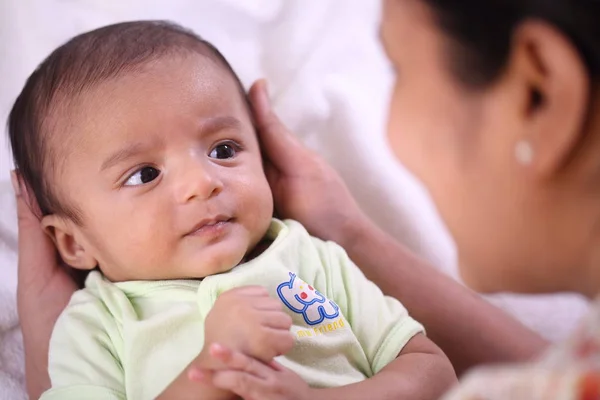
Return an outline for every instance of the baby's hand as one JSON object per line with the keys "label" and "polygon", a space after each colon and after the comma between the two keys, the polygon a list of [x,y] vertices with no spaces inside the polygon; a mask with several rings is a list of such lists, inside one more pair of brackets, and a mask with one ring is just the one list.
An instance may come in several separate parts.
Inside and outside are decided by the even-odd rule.
{"label": "baby's hand", "polygon": [[291,317],[283,312],[281,302],[270,297],[263,287],[254,286],[234,289],[220,295],[205,320],[205,338],[202,352],[191,363],[161,395],[159,399],[195,399],[228,400],[239,399],[238,395],[226,388],[217,387],[208,381],[203,381],[198,384],[197,379],[190,379],[200,371],[218,371],[230,368],[229,363],[212,355],[210,349],[221,344],[241,355],[267,363],[272,362],[274,357],[285,353],[293,347],[294,339],[290,332],[292,321]]}
{"label": "baby's hand", "polygon": [[315,400],[328,397],[326,393],[310,388],[306,382],[297,374],[274,361],[266,364],[219,344],[213,344],[209,350],[211,357],[221,362],[225,369],[214,371],[198,368],[192,368],[188,376],[191,381],[201,382],[226,391],[234,393],[245,400]]}
{"label": "baby's hand", "polygon": [[205,322],[205,337],[204,348],[207,352],[212,343],[219,343],[268,364],[275,357],[286,353],[293,347],[294,339],[290,331],[292,320],[290,316],[283,311],[281,302],[269,296],[267,289],[257,286],[249,286],[231,290],[220,295],[208,315]]}

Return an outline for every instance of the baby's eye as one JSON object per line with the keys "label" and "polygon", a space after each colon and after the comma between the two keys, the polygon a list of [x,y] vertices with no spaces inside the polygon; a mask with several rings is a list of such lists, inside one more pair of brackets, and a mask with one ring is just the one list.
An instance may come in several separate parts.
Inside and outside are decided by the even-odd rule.
{"label": "baby's eye", "polygon": [[145,184],[150,182],[156,179],[160,175],[160,171],[153,167],[147,166],[138,170],[131,175],[124,184],[124,186],[137,186]]}
{"label": "baby's eye", "polygon": [[237,154],[237,150],[235,146],[231,143],[223,143],[218,145],[210,152],[209,157],[217,159],[226,159],[233,158]]}

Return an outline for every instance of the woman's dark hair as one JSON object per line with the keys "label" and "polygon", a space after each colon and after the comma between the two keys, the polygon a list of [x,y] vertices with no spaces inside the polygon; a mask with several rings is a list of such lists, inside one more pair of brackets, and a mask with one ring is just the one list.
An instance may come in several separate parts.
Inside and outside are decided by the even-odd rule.
{"label": "woman's dark hair", "polygon": [[494,81],[503,70],[508,60],[513,33],[520,23],[526,20],[536,20],[548,23],[560,30],[572,43],[578,51],[592,80],[596,79],[600,73],[600,0],[421,0],[433,10],[439,26],[452,40],[449,52],[450,67],[459,79],[470,86],[477,87],[484,86]]}

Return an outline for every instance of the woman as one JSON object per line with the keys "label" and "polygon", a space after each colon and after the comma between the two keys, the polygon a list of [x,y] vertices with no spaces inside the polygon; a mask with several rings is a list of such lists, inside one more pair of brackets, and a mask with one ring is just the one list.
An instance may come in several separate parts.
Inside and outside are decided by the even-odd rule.
{"label": "woman", "polygon": [[[524,0],[386,0],[381,33],[386,51],[398,74],[390,111],[389,138],[395,153],[427,185],[458,245],[463,277],[474,288],[487,292],[505,290],[529,292],[576,291],[593,298],[600,286],[596,228],[600,218],[597,177],[600,168],[600,128],[594,114],[599,97],[595,90],[600,66],[600,3],[593,0],[557,0],[550,2]],[[339,242],[368,276],[389,294],[398,297],[427,328],[429,335],[445,350],[459,371],[484,362],[525,360],[543,350],[543,341],[499,311],[425,265],[368,221],[359,209],[337,175],[322,160],[296,142],[271,111],[263,83],[257,83],[250,92],[269,165],[268,171],[280,215],[300,220],[313,234]],[[21,189],[18,202],[20,238],[19,307],[25,341],[28,388],[33,399],[48,385],[45,364],[49,336],[54,322],[76,285],[56,264],[52,246],[42,234]],[[565,390],[594,390],[594,379],[579,379],[580,362],[571,356],[573,347],[564,347],[549,356],[542,368],[527,369],[543,378],[535,380],[519,370],[500,371],[508,386],[533,391],[535,383],[559,382]],[[486,376],[473,376],[462,390],[486,391],[489,398],[519,398],[494,389]],[[570,380],[548,379],[547,371]],[[593,356],[595,347],[583,338],[591,347],[584,349]],[[523,398],[534,398],[530,391]]]}
{"label": "woman", "polygon": [[[387,133],[395,153],[428,187],[459,248],[461,274],[467,284],[482,292],[510,291],[531,293],[573,291],[593,299],[600,292],[600,237],[597,230],[600,214],[598,173],[600,169],[600,130],[598,80],[600,72],[600,2],[585,0],[561,0],[551,1],[517,0],[468,1],[462,0],[387,0],[381,32],[387,54],[398,72]],[[596,305],[588,320],[570,341],[553,349],[537,364],[519,368],[490,369],[475,373],[449,397],[456,399],[476,398],[499,399],[600,399],[600,305]],[[427,153],[427,162],[418,156]]]}

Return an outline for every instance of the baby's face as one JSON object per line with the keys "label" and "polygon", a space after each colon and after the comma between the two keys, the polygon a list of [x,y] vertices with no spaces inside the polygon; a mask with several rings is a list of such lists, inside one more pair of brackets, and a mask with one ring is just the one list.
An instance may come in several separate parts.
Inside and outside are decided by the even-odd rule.
{"label": "baby's face", "polygon": [[126,76],[104,83],[86,92],[69,111],[72,116],[56,140],[62,140],[57,177],[58,193],[81,211],[83,224],[77,228],[74,237],[96,260],[104,274],[112,281],[199,278],[231,269],[259,242],[269,226],[273,207],[271,192],[264,174],[259,146],[250,117],[233,79],[223,67],[199,54],[158,61]]}

